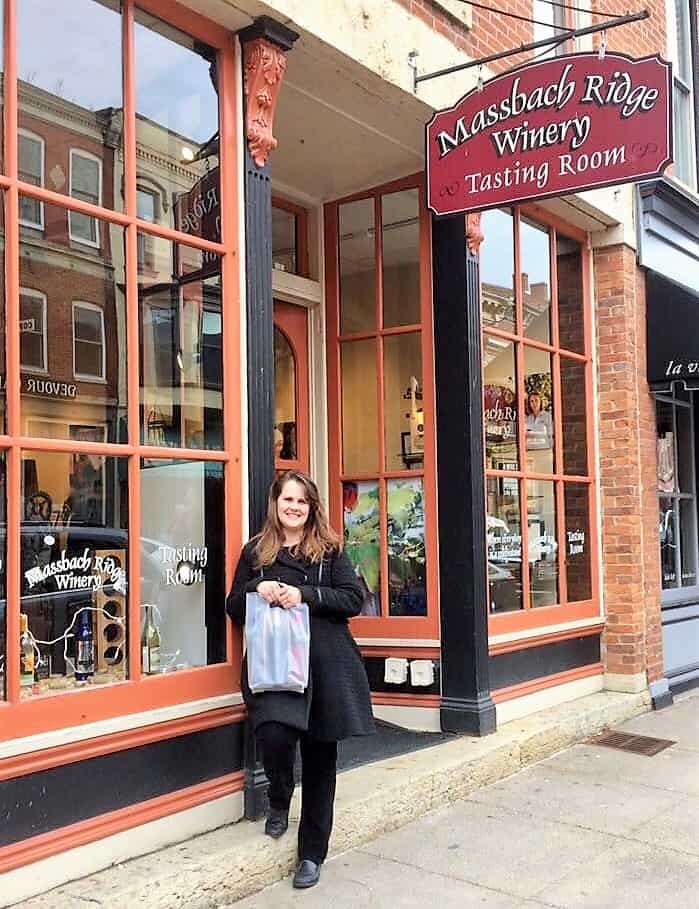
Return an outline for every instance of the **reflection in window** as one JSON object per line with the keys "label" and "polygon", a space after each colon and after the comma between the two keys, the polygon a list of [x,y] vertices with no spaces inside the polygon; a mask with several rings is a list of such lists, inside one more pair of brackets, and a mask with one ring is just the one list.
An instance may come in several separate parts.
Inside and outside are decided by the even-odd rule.
{"label": "reflection in window", "polygon": [[487,467],[491,469],[508,470],[519,470],[518,439],[518,410],[517,403],[514,343],[497,337],[484,335],[483,344],[485,445]]}
{"label": "reflection in window", "polygon": [[272,210],[272,259],[274,268],[294,274],[298,274],[297,249],[297,219],[295,214],[273,205]]}
{"label": "reflection in window", "polygon": [[525,372],[525,419],[527,471],[538,473],[551,473],[553,468],[554,429],[553,408],[553,389],[551,359],[550,353],[528,346],[524,348]]}
{"label": "reflection in window", "polygon": [[295,460],[297,456],[297,443],[296,432],[297,426],[296,403],[296,365],[293,350],[284,333],[275,327],[274,332],[275,380],[275,412],[274,445],[275,461],[284,460]]}
{"label": "reflection in window", "polygon": [[584,601],[589,600],[592,596],[591,562],[592,558],[589,517],[589,486],[581,484],[566,483],[564,487],[565,543],[565,558],[567,585],[567,597],[569,602]]}
{"label": "reflection in window", "polygon": [[482,213],[482,230],[485,238],[480,248],[481,308],[483,327],[491,326],[510,332],[515,332],[515,303],[514,280],[515,267],[514,252],[514,220],[510,211],[494,209]]}
{"label": "reflection in window", "polygon": [[21,689],[22,699],[56,693],[86,685],[105,685],[126,679],[127,651],[128,490],[126,460],[89,454],[34,451],[22,453],[21,595],[20,608],[39,653],[30,671],[23,673]]}
{"label": "reflection in window", "polygon": [[[102,172],[101,161],[97,158],[84,152],[72,149],[70,155],[70,196],[95,205],[102,205],[101,192]],[[95,247],[99,247],[98,220],[89,216],[72,210],[69,214],[69,231],[71,239]]]}
{"label": "reflection in window", "polygon": [[43,372],[47,371],[46,330],[46,294],[26,288],[20,288],[20,365],[23,370],[31,370]]}
{"label": "reflection in window", "polygon": [[583,476],[587,475],[587,464],[586,379],[586,368],[583,362],[561,356],[560,361],[561,387],[561,404],[563,447],[563,472],[568,475]]}
{"label": "reflection in window", "polygon": [[343,469],[346,474],[367,473],[376,472],[379,466],[378,445],[378,411],[377,398],[376,343],[374,338],[360,341],[344,342],[341,346],[342,431],[343,449]]}
{"label": "reflection in window", "polygon": [[199,448],[222,448],[223,428],[222,421],[223,391],[221,285],[220,256],[154,237],[153,268],[139,267],[139,298],[141,314],[141,423],[143,444],[161,446]]}
{"label": "reflection in window", "polygon": [[519,483],[518,479],[506,477],[499,478],[488,477],[486,490],[487,502],[486,529],[490,612],[495,613],[516,611],[523,608],[521,562],[522,540],[521,533]]}
{"label": "reflection in window", "polygon": [[348,481],[343,483],[344,550],[354,567],[363,589],[363,603],[361,615],[368,616],[377,616],[381,614],[380,533],[380,521],[379,517],[380,503],[378,481]]}
{"label": "reflection in window", "polygon": [[422,469],[424,460],[424,404],[423,400],[421,336],[419,332],[385,336],[383,345],[384,359],[384,422],[386,471]]}
{"label": "reflection in window", "polygon": [[390,616],[423,616],[427,614],[426,579],[425,521],[423,483],[422,478],[387,480],[387,503],[389,612]]}
{"label": "reflection in window", "polygon": [[[160,650],[157,671],[164,672],[223,662],[225,658],[225,613],[221,606],[225,596],[224,578],[225,528],[223,464],[213,462],[148,460],[141,464],[141,569],[142,625],[148,620],[157,627]],[[155,668],[152,664],[147,670],[153,672]]]}
{"label": "reflection in window", "polygon": [[[24,435],[60,439],[71,438],[71,426],[82,425],[98,427],[100,441],[118,442],[125,437],[127,393],[126,388],[126,336],[124,250],[124,228],[99,220],[98,231],[105,240],[99,250],[74,250],[68,240],[68,211],[63,207],[45,204],[45,232],[38,238],[35,231],[22,228],[20,232],[20,283],[24,289],[20,295],[20,345],[23,369],[44,371],[42,375],[23,374],[21,381],[21,410]],[[43,325],[39,313],[43,309]]]}
{"label": "reflection in window", "polygon": [[524,331],[525,336],[545,343],[551,343],[551,292],[550,269],[550,240],[548,230],[523,218],[520,222],[521,277]]}
{"label": "reflection in window", "polygon": [[[25,130],[18,130],[18,177],[24,182],[37,186],[44,186],[44,170],[45,144],[42,138]],[[20,196],[19,217],[21,225],[38,229],[43,229],[43,202],[27,196]]]}
{"label": "reflection in window", "polygon": [[91,304],[75,302],[73,306],[73,345],[74,373],[76,378],[87,379],[103,379],[105,354],[104,341],[104,314],[100,307]]}
{"label": "reflection in window", "polygon": [[[220,194],[218,132],[217,52],[137,7],[135,14],[136,129],[138,142],[157,153],[137,160],[138,180],[163,186],[164,198],[175,200],[165,213],[173,220],[166,226],[213,241],[220,241]],[[177,165],[164,169],[157,161],[158,156],[164,156]]]}
{"label": "reflection in window", "polygon": [[340,284],[340,335],[376,329],[376,284],[374,199],[365,199],[341,205],[339,209],[339,262]]}
{"label": "reflection in window", "polygon": [[532,608],[555,605],[558,601],[558,550],[554,483],[550,481],[536,481],[530,480],[526,482],[527,494],[528,536],[528,551],[530,594],[530,604]]}
{"label": "reflection in window", "polygon": [[6,659],[6,571],[6,488],[5,455],[3,451],[0,455],[0,700],[4,699],[6,695],[5,663]]}
{"label": "reflection in window", "polygon": [[409,189],[400,192],[384,195],[381,200],[382,224],[383,328],[418,324],[421,320],[421,309],[419,247],[420,238],[419,221],[419,194],[417,189]]}
{"label": "reflection in window", "polygon": [[556,235],[556,248],[559,337],[561,347],[581,354],[585,353],[585,344],[582,257],[582,250],[579,243],[560,234]]}
{"label": "reflection in window", "polygon": [[[122,76],[122,29],[121,4],[116,0],[75,0],[60,5],[60,16],[54,0],[22,0],[17,5],[18,29],[19,125],[30,134],[42,137],[45,142],[46,184],[49,189],[112,208],[123,209],[123,199],[115,178],[122,149],[123,117]],[[72,236],[76,241],[95,246],[99,241],[95,221],[84,215],[73,214],[70,219]],[[18,149],[23,180],[42,185],[36,178],[37,157],[20,133]],[[21,204],[22,220],[40,226],[38,203],[26,199]]]}

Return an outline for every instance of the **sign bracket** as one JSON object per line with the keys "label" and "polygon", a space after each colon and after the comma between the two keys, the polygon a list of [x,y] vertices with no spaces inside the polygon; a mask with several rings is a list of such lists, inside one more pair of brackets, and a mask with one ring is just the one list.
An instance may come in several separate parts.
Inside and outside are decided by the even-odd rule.
{"label": "sign bracket", "polygon": [[508,50],[471,60],[465,63],[455,65],[430,73],[418,75],[416,62],[417,52],[413,51],[409,56],[409,65],[413,72],[413,90],[416,95],[420,83],[475,67],[481,66],[517,54],[561,43],[568,40],[599,32],[605,32],[610,29],[648,19],[651,15],[646,8],[641,11],[610,19],[598,24],[560,32],[550,37],[518,46]]}

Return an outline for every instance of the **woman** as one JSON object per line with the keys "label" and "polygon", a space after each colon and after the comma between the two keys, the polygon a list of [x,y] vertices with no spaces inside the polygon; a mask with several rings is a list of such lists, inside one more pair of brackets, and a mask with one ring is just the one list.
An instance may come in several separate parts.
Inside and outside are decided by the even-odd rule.
{"label": "woman", "polygon": [[553,448],[553,426],[551,413],[544,408],[544,401],[541,394],[532,391],[527,398],[527,412],[525,423],[527,450],[548,449]]}
{"label": "woman", "polygon": [[309,685],[304,693],[268,692],[253,695],[248,686],[245,660],[241,685],[253,728],[262,750],[264,769],[270,783],[269,794],[270,811],[264,833],[277,839],[287,831],[289,806],[293,793],[296,744],[300,740],[302,763],[302,806],[298,838],[298,865],[293,882],[295,888],[311,887],[318,882],[321,864],[326,858],[332,825],[336,778],[337,742],[349,736],[371,734],[374,730],[368,683],[362,658],[349,630],[347,621],[361,611],[363,594],[351,564],[341,550],[338,539],[330,529],[314,482],[302,472],[288,471],[275,480],[270,491],[267,519],[260,533],[243,548],[226,608],[233,621],[244,625],[247,593],[256,592],[272,607],[290,608],[303,602],[309,606],[311,632]]}

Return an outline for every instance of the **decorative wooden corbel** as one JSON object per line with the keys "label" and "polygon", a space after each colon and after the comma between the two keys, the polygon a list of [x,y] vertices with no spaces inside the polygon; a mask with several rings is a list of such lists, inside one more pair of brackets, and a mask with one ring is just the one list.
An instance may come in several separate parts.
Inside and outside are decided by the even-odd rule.
{"label": "decorative wooden corbel", "polygon": [[480,246],[484,239],[484,235],[481,226],[481,222],[482,212],[471,212],[466,215],[466,240],[469,251],[473,256],[478,255]]}
{"label": "decorative wooden corbel", "polygon": [[296,34],[268,17],[260,17],[251,27],[240,33],[243,50],[243,70],[245,102],[245,129],[249,152],[257,167],[262,168],[266,165],[270,152],[276,149],[278,143],[273,134],[274,114],[286,67],[286,53],[297,38]]}

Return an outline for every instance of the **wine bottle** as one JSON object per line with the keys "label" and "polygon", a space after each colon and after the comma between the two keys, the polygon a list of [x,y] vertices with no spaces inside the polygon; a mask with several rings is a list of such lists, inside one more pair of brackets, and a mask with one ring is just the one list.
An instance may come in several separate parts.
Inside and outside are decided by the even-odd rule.
{"label": "wine bottle", "polygon": [[153,620],[152,605],[146,603],[145,610],[146,610],[141,642],[142,648],[142,670],[144,674],[152,674],[160,672],[160,636],[159,631]]}
{"label": "wine bottle", "polygon": [[32,687],[34,683],[35,669],[35,653],[32,639],[29,631],[27,614],[20,612],[20,687]]}
{"label": "wine bottle", "polygon": [[79,614],[79,622],[76,637],[77,649],[75,669],[75,678],[77,682],[86,682],[94,673],[94,640],[91,615],[88,611],[83,609]]}

